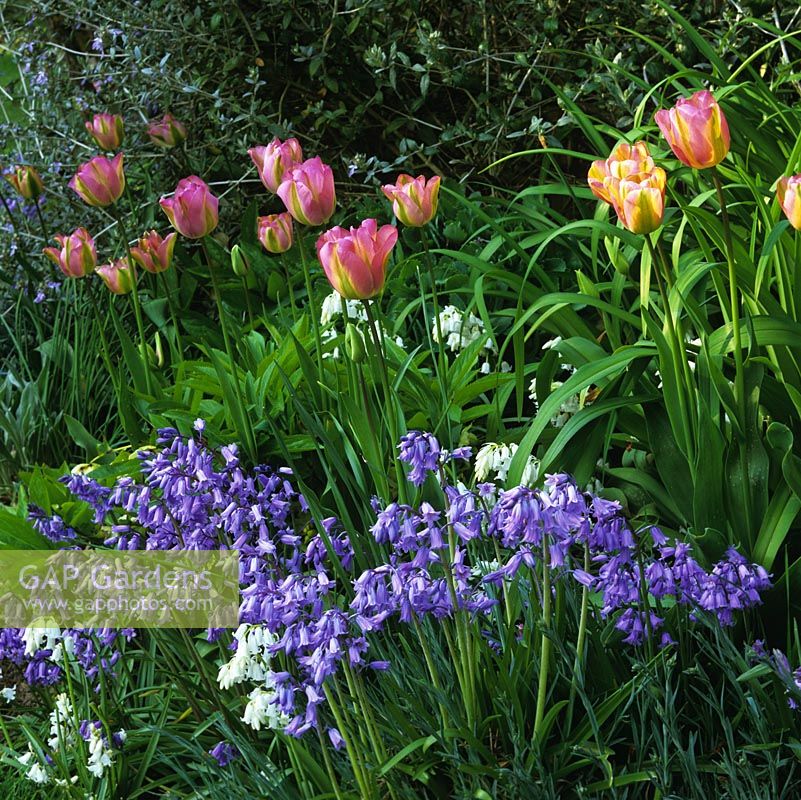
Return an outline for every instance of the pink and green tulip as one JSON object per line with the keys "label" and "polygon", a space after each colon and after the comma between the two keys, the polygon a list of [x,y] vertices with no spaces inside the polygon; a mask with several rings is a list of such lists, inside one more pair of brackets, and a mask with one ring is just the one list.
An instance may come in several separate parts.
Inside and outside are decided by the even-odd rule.
{"label": "pink and green tulip", "polygon": [[97,267],[95,271],[102,279],[110,291],[115,294],[127,294],[131,292],[135,285],[135,275],[134,268],[125,256],[110,263]]}
{"label": "pink and green tulip", "polygon": [[90,273],[95,269],[97,261],[96,247],[93,239],[86,228],[78,228],[69,236],[59,234],[54,237],[60,247],[48,247],[43,250],[44,254],[56,264],[65,276],[73,278],[80,278]]}
{"label": "pink and green tulip", "polygon": [[88,205],[96,207],[106,207],[116,202],[122,195],[126,184],[123,166],[123,155],[121,152],[112,159],[105,156],[97,156],[82,165],[68,184]]}
{"label": "pink and green tulip", "polygon": [[14,168],[14,172],[6,175],[6,179],[11,185],[25,200],[36,201],[44,190],[44,185],[36,169],[31,166],[25,165],[19,165]]}
{"label": "pink and green tulip", "polygon": [[685,165],[698,169],[705,169],[719,164],[730,150],[730,135],[728,125],[724,114],[711,92],[703,90],[694,94],[689,98],[680,99],[672,109],[658,111],[655,116],[655,120],[675,155]]}
{"label": "pink and green tulip", "polygon": [[191,239],[199,239],[211,233],[218,225],[218,198],[212,194],[208,186],[202,179],[194,175],[183,179],[179,182],[172,197],[161,197],[160,204],[171,224],[181,235]]}
{"label": "pink and green tulip", "polygon": [[367,219],[357,228],[347,229],[337,226],[325,232],[318,238],[316,246],[319,260],[332,287],[345,299],[366,300],[379,295],[384,287],[387,261],[398,237],[397,227],[390,225],[385,225],[379,228],[375,219]]}
{"label": "pink and green tulip", "polygon": [[112,151],[116,150],[121,146],[124,136],[124,126],[122,117],[118,115],[107,113],[94,114],[93,120],[85,122],[85,127],[100,148],[107,151]]}
{"label": "pink and green tulip", "polygon": [[791,225],[797,230],[801,230],[801,174],[792,176],[780,178],[777,184],[777,195],[780,205]]}
{"label": "pink and green tulip", "polygon": [[173,232],[164,237],[160,236],[154,229],[142,235],[137,246],[130,247],[131,258],[145,271],[155,274],[166,271],[171,266],[177,234]]}
{"label": "pink and green tulip", "polygon": [[283,142],[276,138],[266,146],[259,146],[251,148],[248,152],[258,172],[260,178],[265,187],[273,193],[277,192],[286,172],[303,161],[302,147],[296,138],[291,138]]}
{"label": "pink and green tulip", "polygon": [[258,239],[267,251],[274,254],[279,254],[285,252],[291,248],[293,241],[293,225],[291,215],[287,212],[259,217],[257,221],[258,227]]}
{"label": "pink and green tulip", "polygon": [[402,224],[412,227],[421,227],[427,224],[433,219],[437,212],[440,177],[436,176],[427,181],[423,175],[413,179],[410,175],[402,174],[398,178],[395,184],[382,186],[382,192],[392,203],[393,211],[396,217]]}
{"label": "pink and green tulip", "polygon": [[336,200],[333,172],[319,157],[315,157],[288,169],[278,187],[277,193],[294,219],[304,225],[314,226],[326,223],[334,213]]}
{"label": "pink and green tulip", "polygon": [[187,136],[187,130],[183,123],[178,120],[170,113],[166,113],[159,121],[151,121],[146,128],[146,132],[152,144],[162,148],[167,149],[177,146],[185,140]]}

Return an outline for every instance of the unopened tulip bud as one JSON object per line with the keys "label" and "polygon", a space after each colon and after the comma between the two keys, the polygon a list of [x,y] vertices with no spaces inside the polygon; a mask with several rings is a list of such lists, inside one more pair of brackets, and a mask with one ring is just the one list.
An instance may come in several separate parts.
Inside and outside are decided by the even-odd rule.
{"label": "unopened tulip bud", "polygon": [[93,119],[85,123],[86,128],[100,148],[107,151],[112,151],[116,150],[121,146],[124,135],[124,128],[122,116],[108,113],[100,113],[94,115]]}
{"label": "unopened tulip bud", "polygon": [[160,121],[153,121],[148,124],[146,131],[152,143],[157,146],[165,149],[174,147],[183,142],[187,136],[187,132],[185,126],[170,113],[166,113]]}
{"label": "unopened tulip bud", "polygon": [[304,161],[301,145],[295,137],[282,142],[276,137],[268,146],[258,146],[247,150],[258,171],[261,181],[269,191],[276,193],[286,171]]}
{"label": "unopened tulip bud", "polygon": [[792,226],[797,230],[801,230],[801,175],[795,175],[790,177],[782,177],[777,184],[777,196],[781,207]]}
{"label": "unopened tulip bud", "polygon": [[44,185],[36,169],[31,166],[25,165],[19,165],[14,168],[14,172],[6,175],[6,179],[25,200],[36,201],[44,190]]}
{"label": "unopened tulip bud", "polygon": [[386,224],[379,229],[376,220],[368,219],[363,221],[359,227],[348,230],[338,226],[324,233],[318,238],[316,246],[319,260],[332,287],[345,299],[369,299],[380,294],[384,286],[387,261],[398,237],[397,227]]}
{"label": "unopened tulip bud", "polygon": [[364,339],[361,333],[353,323],[348,322],[346,326],[345,337],[345,346],[346,352],[351,361],[355,363],[360,363],[364,361],[366,355]]}
{"label": "unopened tulip bud", "polygon": [[705,90],[694,93],[690,98],[680,99],[672,109],[664,109],[657,112],[654,119],[677,158],[686,165],[698,169],[713,167],[724,159],[730,148],[730,135],[728,125],[724,114],[711,92]]}
{"label": "unopened tulip bud", "polygon": [[175,229],[184,236],[191,239],[198,239],[210,233],[218,225],[218,198],[213,195],[205,182],[196,176],[190,176],[180,181],[172,197],[161,197],[160,204]]}
{"label": "unopened tulip bud", "polygon": [[97,262],[96,249],[94,240],[85,228],[78,228],[70,236],[60,235],[54,236],[60,247],[48,247],[43,250],[44,254],[56,264],[65,276],[75,278],[83,277],[94,270]]}
{"label": "unopened tulip bud", "polygon": [[279,254],[287,251],[291,248],[293,241],[293,227],[291,215],[287,212],[257,218],[258,227],[257,231],[258,239],[267,251],[274,254]]}
{"label": "unopened tulip bud", "polygon": [[282,181],[278,187],[277,193],[294,219],[304,225],[316,226],[326,223],[333,215],[336,205],[335,185],[332,170],[318,156],[291,168],[285,173]]}
{"label": "unopened tulip bud", "polygon": [[171,266],[177,234],[173,232],[162,238],[154,229],[142,235],[137,246],[130,247],[130,252],[133,259],[144,270],[154,274],[166,271]]}
{"label": "unopened tulip bud", "polygon": [[102,156],[97,156],[82,165],[68,184],[87,204],[96,207],[104,207],[115,203],[121,196],[125,188],[125,175],[123,169],[123,155],[121,152],[112,159]]}
{"label": "unopened tulip bud", "polygon": [[127,258],[120,258],[113,262],[97,267],[96,272],[102,279],[110,291],[115,294],[126,294],[131,292],[135,285],[135,278],[134,267],[130,265]]}
{"label": "unopened tulip bud", "polygon": [[234,274],[240,277],[244,277],[250,272],[250,265],[245,255],[238,244],[233,246],[231,253],[231,263]]}
{"label": "unopened tulip bud", "polygon": [[164,367],[165,361],[165,356],[161,338],[159,332],[156,330],[154,338],[155,347],[151,348],[148,344],[147,350],[150,363],[155,367],[160,369]]}
{"label": "unopened tulip bud", "polygon": [[427,181],[422,175],[416,178],[403,174],[398,177],[396,184],[382,186],[383,194],[392,202],[393,211],[396,217],[402,224],[412,227],[422,227],[431,221],[436,214],[441,177],[436,176]]}

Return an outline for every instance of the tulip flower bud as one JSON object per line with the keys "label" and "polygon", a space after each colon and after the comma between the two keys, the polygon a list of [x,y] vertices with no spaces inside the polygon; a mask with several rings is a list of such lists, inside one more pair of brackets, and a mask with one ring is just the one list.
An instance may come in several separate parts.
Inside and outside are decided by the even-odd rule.
{"label": "tulip flower bud", "polygon": [[346,229],[337,226],[322,234],[316,242],[318,258],[332,287],[345,299],[368,299],[376,296],[383,290],[387,260],[398,238],[398,232],[394,225],[384,225],[379,229],[375,219],[367,219],[357,228]]}
{"label": "tulip flower bud", "polygon": [[56,263],[66,277],[79,278],[91,273],[95,268],[97,260],[95,243],[93,239],[85,228],[78,228],[70,236],[60,235],[54,236],[60,247],[48,247],[43,250],[44,254]]}
{"label": "tulip flower bud", "polygon": [[131,257],[144,270],[154,274],[166,271],[171,265],[177,234],[173,232],[162,238],[154,229],[142,235],[137,245],[130,248]]}
{"label": "tulip flower bud", "polygon": [[82,165],[68,184],[88,205],[96,207],[104,207],[115,203],[121,196],[125,188],[125,175],[123,169],[123,155],[121,152],[112,159],[102,156],[97,156]]}
{"label": "tulip flower bud", "polygon": [[781,207],[792,226],[797,230],[801,230],[801,182],[801,175],[795,175],[791,177],[783,177],[778,181],[777,188],[777,196]]}
{"label": "tulip flower bud", "polygon": [[153,366],[159,369],[163,368],[165,363],[165,356],[162,341],[159,332],[155,331],[154,341],[155,347],[151,348],[148,344],[147,348],[148,358],[152,366]]}
{"label": "tulip flower bud", "polygon": [[118,149],[121,145],[124,135],[124,128],[122,116],[106,113],[94,114],[93,120],[85,122],[85,126],[87,130],[101,149],[108,151],[112,151]]}
{"label": "tulip flower bud", "polygon": [[296,138],[291,138],[283,142],[276,138],[266,146],[258,146],[247,150],[257,169],[260,178],[265,187],[273,193],[277,192],[287,170],[299,164],[303,161],[302,147]]}
{"label": "tulip flower bud", "polygon": [[292,218],[288,211],[284,213],[258,217],[258,239],[267,251],[274,254],[279,254],[285,252],[291,248],[293,241],[293,233]]}
{"label": "tulip flower bud", "polygon": [[364,361],[366,355],[364,339],[361,333],[353,323],[348,322],[346,326],[345,337],[345,346],[346,352],[351,361],[355,363],[360,363]]}
{"label": "tulip flower bud", "polygon": [[218,198],[213,195],[205,182],[196,176],[190,176],[180,181],[172,197],[161,197],[160,204],[174,228],[186,238],[197,239],[209,234],[218,225]]}
{"label": "tulip flower bud", "polygon": [[183,142],[187,136],[187,132],[185,126],[181,122],[174,118],[172,114],[166,113],[160,121],[151,121],[147,127],[146,132],[152,144],[166,149],[174,147]]}
{"label": "tulip flower bud", "polygon": [[131,292],[134,287],[136,282],[135,277],[134,267],[130,265],[127,258],[120,258],[113,262],[97,267],[96,272],[102,279],[110,291],[115,294],[126,294]]}
{"label": "tulip flower bud", "polygon": [[250,271],[250,266],[248,261],[238,244],[233,246],[231,253],[231,263],[234,274],[240,277],[245,277]]}
{"label": "tulip flower bud", "polygon": [[672,109],[658,111],[655,116],[655,120],[675,155],[685,165],[699,169],[715,166],[725,158],[730,148],[730,135],[728,125],[724,114],[714,97],[709,91],[703,90],[696,93],[687,99],[680,99]]}
{"label": "tulip flower bud", "polygon": [[27,165],[19,165],[14,168],[14,173],[5,175],[6,179],[12,186],[25,200],[36,201],[45,189],[41,178],[35,168]]}
{"label": "tulip flower bud", "polygon": [[436,214],[441,177],[437,176],[431,178],[427,183],[423,175],[413,179],[410,175],[403,174],[398,177],[396,184],[382,186],[382,192],[392,202],[394,215],[402,224],[412,227],[421,227],[431,221]]}
{"label": "tulip flower bud", "polygon": [[282,181],[278,187],[277,193],[294,219],[304,225],[321,225],[328,221],[335,211],[336,201],[333,173],[330,167],[322,162],[318,156],[291,168],[285,173]]}

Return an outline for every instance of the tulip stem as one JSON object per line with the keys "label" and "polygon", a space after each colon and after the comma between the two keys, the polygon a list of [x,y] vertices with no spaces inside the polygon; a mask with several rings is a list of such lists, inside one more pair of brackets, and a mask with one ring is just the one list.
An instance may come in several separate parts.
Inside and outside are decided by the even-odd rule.
{"label": "tulip stem", "polygon": [[144,369],[147,389],[148,393],[152,395],[153,393],[151,382],[150,367],[147,351],[147,346],[141,308],[138,295],[138,291],[136,270],[133,261],[129,259],[128,263],[131,271],[133,284],[131,294],[130,292],[140,341],[140,351]]}
{"label": "tulip stem", "polygon": [[98,306],[94,293],[92,284],[90,283],[87,291],[100,338],[104,361],[116,394],[118,393],[117,377],[111,362],[108,342],[106,336],[104,327],[102,323]]}
{"label": "tulip stem", "polygon": [[293,288],[291,283],[289,270],[286,261],[285,254],[280,254],[280,259],[285,276],[287,289],[289,296],[292,313],[293,325],[297,320],[297,312]]}
{"label": "tulip stem", "polygon": [[[425,227],[420,227],[420,235],[424,252],[431,285],[432,302],[434,311],[435,327],[437,333],[438,347],[437,362],[440,382],[443,390],[443,399],[447,402],[447,371],[445,363],[446,356],[440,314],[439,303],[434,270]],[[447,407],[445,411],[447,414]]]}
{"label": "tulip stem", "polygon": [[229,361],[232,381],[237,402],[239,406],[239,416],[243,421],[245,429],[239,432],[245,440],[245,444],[251,459],[255,462],[257,457],[255,441],[255,435],[252,428],[251,420],[246,408],[240,382],[233,348],[226,323],[226,318],[222,300],[221,290],[214,265],[209,255],[204,236],[199,241],[208,267],[222,332],[225,350]]}
{"label": "tulip stem", "polygon": [[180,332],[173,297],[165,274],[162,270],[159,274],[162,283],[175,332],[177,347],[181,362],[183,359],[184,349]]}
{"label": "tulip stem", "polygon": [[[322,353],[322,343],[320,331],[320,316],[314,300],[310,271],[303,240],[304,238],[298,229],[297,241],[300,253],[312,323],[316,352],[316,357],[318,369],[318,377],[321,387],[325,386]],[[327,400],[326,393],[322,392],[322,400],[324,411],[327,406]]]}
{"label": "tulip stem", "polygon": [[[694,379],[687,360],[686,350],[685,335],[682,323],[681,315],[677,314],[675,322],[677,340],[679,344],[679,350],[681,354],[681,366],[689,395],[693,395],[690,389],[694,384]],[[667,289],[668,297],[674,286],[671,276],[671,269],[662,245],[661,238],[657,238],[655,245],[655,249],[662,265],[667,285]],[[688,406],[688,412],[694,424],[696,421],[696,410],[691,400]],[[682,299],[679,292],[679,299]]]}
{"label": "tulip stem", "polygon": [[254,317],[250,299],[246,276],[243,275],[241,278],[246,305],[247,314],[249,323],[250,330],[254,330]]}
{"label": "tulip stem", "polygon": [[149,360],[147,353],[147,346],[141,309],[138,294],[138,284],[136,266],[131,254],[128,235],[122,212],[114,206],[116,218],[119,225],[124,248],[132,281],[131,298],[140,341],[140,354],[145,375],[145,380],[148,394],[153,395]]}
{"label": "tulip stem", "polygon": [[376,320],[369,300],[362,300],[366,313],[368,325],[380,367],[379,371],[381,379],[388,412],[390,433],[392,460],[394,464],[398,483],[398,491],[402,504],[407,502],[405,474],[399,460],[395,455],[394,449],[400,438],[398,426],[397,408],[389,379],[389,374],[383,346],[381,329]]}
{"label": "tulip stem", "polygon": [[34,204],[42,232],[44,238],[46,243],[50,241],[50,237],[48,231],[47,226],[42,213],[38,200]]}
{"label": "tulip stem", "polygon": [[[690,405],[685,394],[690,392],[693,385],[692,379],[686,361],[686,350],[681,332],[680,321],[678,331],[674,321],[668,293],[660,275],[659,256],[662,256],[661,247],[658,254],[650,236],[646,234],[644,238],[650,253],[653,266],[653,271],[662,302],[669,335],[672,340],[671,352],[674,370],[677,376],[682,373],[686,386],[680,387],[679,396],[679,408],[682,418],[687,450],[686,455],[689,462],[694,464],[694,443],[690,418]],[[667,274],[668,268],[663,256],[662,267]]]}
{"label": "tulip stem", "polygon": [[739,296],[736,269],[728,210],[719,173],[716,167],[712,167],[712,175],[720,207],[723,227],[726,256],[728,264],[731,324],[732,322],[735,369],[735,387],[736,399],[743,429],[747,427],[746,414],[745,379],[739,313]]}

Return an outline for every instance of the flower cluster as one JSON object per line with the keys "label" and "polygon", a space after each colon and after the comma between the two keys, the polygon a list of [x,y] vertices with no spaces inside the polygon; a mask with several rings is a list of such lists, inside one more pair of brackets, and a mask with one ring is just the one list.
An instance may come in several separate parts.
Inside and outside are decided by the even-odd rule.
{"label": "flower cluster", "polygon": [[789,708],[797,712],[801,707],[801,667],[792,668],[786,653],[776,648],[769,653],[763,640],[757,639],[753,644],[751,648],[750,660],[755,663],[760,663],[768,666],[777,676],[784,686]]}
{"label": "flower cluster", "polygon": [[[551,568],[567,570],[578,582],[600,596],[602,617],[618,614],[615,626],[626,635],[624,642],[637,645],[663,626],[664,619],[650,609],[660,609],[667,599],[688,608],[690,620],[702,612],[711,612],[723,626],[733,624],[733,614],[761,603],[761,593],[771,587],[770,577],[761,566],[749,563],[732,547],[709,573],[694,559],[689,544],[680,542],[670,545],[659,529],[654,527],[636,534],[628,526],[618,502],[581,492],[567,475],[551,475],[546,478],[544,490],[537,491],[521,487],[504,492],[490,515],[489,532],[515,552],[505,565],[485,579],[492,582],[513,578],[522,565],[533,567],[543,543],[542,538],[546,531]],[[570,552],[577,547],[588,551],[596,571],[592,573],[570,565]],[[662,644],[670,644],[670,636],[662,637]],[[642,606],[645,599],[648,606],[647,612]]]}
{"label": "flower cluster", "polygon": [[[121,749],[126,739],[126,731],[120,730],[112,735],[110,741],[100,720],[83,720],[76,726],[75,711],[67,693],[63,692],[56,696],[53,708],[49,716],[50,727],[47,746],[52,753],[68,759],[75,750],[76,736],[87,742],[89,755],[86,767],[90,774],[98,778],[102,778],[106,770],[113,765],[113,749]],[[29,743],[27,752],[16,757],[17,762],[25,768],[25,777],[36,784],[43,785],[51,783],[64,787],[71,783],[77,783],[77,776],[73,776],[70,782],[57,776],[58,771],[51,769],[54,765],[54,758],[46,751],[44,762],[40,761]]]}
{"label": "flower cluster", "polygon": [[439,343],[439,333],[441,329],[445,345],[452,352],[457,354],[475,342],[480,340],[484,342],[483,348],[492,353],[498,352],[494,342],[486,333],[486,329],[482,320],[471,312],[463,312],[453,305],[448,305],[439,312],[438,325],[436,319],[432,326],[432,336],[435,342]]}
{"label": "flower cluster", "polygon": [[407,477],[412,484],[419,486],[424,483],[429,472],[433,473],[437,472],[448,462],[452,460],[468,460],[471,456],[471,448],[463,447],[450,451],[441,448],[439,442],[432,434],[415,431],[411,431],[402,437],[398,446],[400,461],[409,465],[411,469]]}
{"label": "flower cluster", "polygon": [[[760,593],[771,585],[767,573],[732,550],[707,573],[693,558],[688,544],[669,542],[656,527],[636,533],[628,524],[618,503],[582,491],[568,475],[548,475],[540,489],[522,485],[499,492],[493,484],[479,484],[476,491],[447,483],[445,465],[455,459],[470,459],[470,448],[446,451],[432,434],[412,430],[398,443],[399,459],[410,467],[408,481],[420,487],[430,475],[439,482],[444,502],[439,509],[424,500],[417,506],[374,499],[371,533],[384,559],[350,578],[355,558],[349,537],[335,518],[313,520],[303,496],[293,487],[291,470],[265,467],[243,470],[234,444],[212,451],[203,440],[204,424],[198,420],[191,438],[170,429],[159,431],[158,447],[139,451],[139,477],[122,476],[109,488],[83,473],[64,478],[72,494],[92,506],[95,522],[109,530],[107,544],[122,549],[236,549],[240,556],[240,626],[233,636],[231,657],[219,666],[218,683],[223,690],[242,685],[249,689],[242,719],[254,729],[277,728],[297,737],[312,729],[326,730],[333,744],[342,743],[342,736],[329,722],[327,681],[344,669],[353,680],[364,670],[385,670],[390,663],[369,658],[370,639],[391,623],[411,623],[428,615],[439,621],[460,614],[479,621],[497,604],[495,585],[518,579],[521,569],[539,570],[544,550],[555,580],[574,580],[599,596],[601,616],[612,617],[627,643],[638,645],[665,627],[661,609],[668,599],[687,608],[690,620],[707,611],[725,625],[731,624],[734,613],[760,603]],[[89,670],[97,669],[95,654],[87,660],[88,637],[54,628],[0,633],[0,656],[55,669],[65,648]],[[107,768],[109,746],[98,727],[89,725],[79,733],[93,745],[94,769]],[[210,752],[220,765],[228,763],[237,754],[222,741]],[[591,555],[591,570],[582,569],[585,550]],[[48,524],[39,511],[37,525]],[[64,523],[49,522],[59,531]],[[664,632],[662,645],[672,641]]]}
{"label": "flower cluster", "polygon": [[135,635],[132,629],[63,629],[53,626],[47,627],[43,621],[42,626],[19,629],[0,629],[0,661],[7,660],[24,668],[24,677],[28,684],[51,685],[58,683],[63,678],[63,666],[65,654],[83,670],[89,680],[97,680],[101,671],[111,675],[122,654],[119,646],[122,640],[128,641]]}
{"label": "flower cluster", "polygon": [[106,737],[102,723],[98,720],[93,721],[82,720],[79,727],[79,735],[88,745],[89,755],[87,766],[88,771],[97,778],[102,778],[105,771],[113,765],[113,748],[121,748],[127,737],[126,731],[122,730],[112,734],[111,741]]}
{"label": "flower cluster", "polygon": [[[474,470],[476,481],[480,483],[484,482],[491,477],[492,481],[505,482],[513,459],[519,446],[515,443],[507,444],[499,444],[490,442],[484,444],[477,453]],[[533,485],[537,480],[539,472],[539,461],[533,456],[529,456],[522,474],[520,484],[528,486]]]}

